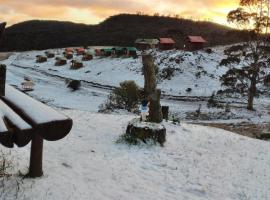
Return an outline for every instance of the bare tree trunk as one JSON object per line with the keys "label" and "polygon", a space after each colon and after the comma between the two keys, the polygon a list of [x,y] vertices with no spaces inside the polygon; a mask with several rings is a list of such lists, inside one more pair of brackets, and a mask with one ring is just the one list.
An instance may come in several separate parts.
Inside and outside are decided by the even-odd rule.
{"label": "bare tree trunk", "polygon": [[0,65],[0,96],[4,96],[5,94],[5,89],[6,75],[6,66],[4,65]]}
{"label": "bare tree trunk", "polygon": [[145,96],[150,102],[149,109],[149,121],[152,122],[158,123],[162,122],[163,119],[162,114],[161,107],[160,103],[161,91],[156,89],[156,80],[155,69],[154,60],[152,56],[150,55],[143,55],[142,60],[143,58],[143,70],[145,82],[144,88]]}
{"label": "bare tree trunk", "polygon": [[43,174],[42,166],[43,152],[43,139],[40,135],[35,133],[32,140],[31,145],[30,163],[29,172],[28,176],[34,178],[38,177],[41,177]]}
{"label": "bare tree trunk", "polygon": [[251,84],[249,89],[248,100],[248,104],[247,109],[250,110],[254,110],[253,103],[254,105],[254,98],[256,94],[257,89],[256,86],[256,78],[254,75],[251,80]]}

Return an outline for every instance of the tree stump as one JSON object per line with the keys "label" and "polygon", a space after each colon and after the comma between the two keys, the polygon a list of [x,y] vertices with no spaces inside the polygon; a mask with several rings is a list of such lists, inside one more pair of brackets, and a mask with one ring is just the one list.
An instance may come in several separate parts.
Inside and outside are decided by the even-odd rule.
{"label": "tree stump", "polygon": [[134,138],[138,139],[146,143],[149,140],[153,140],[151,141],[157,142],[162,146],[163,146],[166,140],[166,129],[164,125],[155,123],[147,122],[140,121],[140,119],[136,119],[138,118],[134,119],[130,122],[129,123],[126,130],[126,134],[130,135],[133,139]]}
{"label": "tree stump", "polygon": [[168,122],[169,110],[169,106],[162,106],[162,111],[163,119],[167,120]]}

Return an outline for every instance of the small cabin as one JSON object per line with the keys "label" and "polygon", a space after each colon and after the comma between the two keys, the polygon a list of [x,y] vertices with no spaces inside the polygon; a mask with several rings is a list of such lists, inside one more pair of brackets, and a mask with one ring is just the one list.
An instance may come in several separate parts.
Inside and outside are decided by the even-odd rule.
{"label": "small cabin", "polygon": [[35,85],[33,81],[29,80],[25,80],[25,81],[21,83],[22,89],[24,91],[33,91],[34,89],[34,85]]}
{"label": "small cabin", "polygon": [[72,60],[71,63],[72,63],[70,69],[76,70],[82,68],[83,67],[83,63],[79,61],[75,60]]}
{"label": "small cabin", "polygon": [[79,55],[83,55],[85,53],[85,49],[81,47],[75,49],[78,56]]}
{"label": "small cabin", "polygon": [[89,61],[93,59],[93,56],[91,52],[85,52],[83,55],[83,56],[82,60],[85,61]]}
{"label": "small cabin", "polygon": [[36,62],[39,63],[43,63],[47,61],[47,57],[41,55],[37,55],[36,58]]}
{"label": "small cabin", "polygon": [[171,38],[159,38],[159,49],[162,50],[171,50],[175,48],[175,44],[176,44],[174,40]]}
{"label": "small cabin", "polygon": [[140,38],[136,40],[135,43],[135,47],[139,50],[146,50],[151,49],[158,48],[159,40],[157,39],[144,39]]}
{"label": "small cabin", "polygon": [[72,48],[66,48],[65,51],[67,53],[72,53],[73,54],[74,53],[74,49]]}
{"label": "small cabin", "polygon": [[65,52],[63,53],[65,58],[69,60],[73,58],[73,53],[67,52]]}
{"label": "small cabin", "polygon": [[103,56],[108,57],[112,55],[112,49],[108,48],[104,49],[99,50],[101,51],[101,56]]}
{"label": "small cabin", "polygon": [[53,52],[47,51],[46,50],[45,54],[47,57],[48,58],[54,58],[55,56],[55,54]]}
{"label": "small cabin", "polygon": [[134,47],[125,47],[124,50],[124,54],[129,57],[137,57],[137,49]]}
{"label": "small cabin", "polygon": [[185,44],[184,49],[188,51],[194,51],[198,50],[203,49],[205,44],[207,41],[201,36],[188,36],[185,41]]}
{"label": "small cabin", "polygon": [[125,51],[123,47],[113,47],[112,50],[112,56],[119,57],[124,55],[125,53]]}
{"label": "small cabin", "polygon": [[55,66],[62,66],[67,64],[67,60],[64,58],[60,57],[56,57],[55,61],[56,59]]}

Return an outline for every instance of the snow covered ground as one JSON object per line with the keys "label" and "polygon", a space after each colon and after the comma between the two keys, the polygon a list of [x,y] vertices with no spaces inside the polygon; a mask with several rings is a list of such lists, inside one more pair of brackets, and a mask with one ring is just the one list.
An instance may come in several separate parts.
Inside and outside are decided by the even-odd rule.
{"label": "snow covered ground", "polygon": [[[62,67],[53,66],[54,60],[50,60],[45,64],[35,64],[35,56],[44,52],[34,51],[33,52],[15,53],[7,60],[3,61],[8,66],[7,80],[9,84],[19,86],[25,76],[30,77],[36,84],[35,90],[28,94],[54,107],[74,120],[74,125],[70,134],[62,140],[55,142],[44,142],[44,177],[37,179],[23,179],[18,175],[19,171],[26,174],[29,162],[30,145],[24,148],[10,150],[0,146],[0,150],[6,154],[8,159],[11,159],[14,166],[8,171],[13,175],[6,180],[4,187],[0,188],[0,199],[37,200],[41,199],[52,200],[66,199],[93,200],[147,200],[183,200],[266,200],[270,199],[270,143],[241,136],[223,130],[182,123],[176,126],[169,122],[164,123],[167,129],[167,141],[163,147],[142,144],[138,146],[130,146],[116,142],[120,135],[124,133],[128,122],[136,116],[132,115],[115,115],[97,114],[98,107],[107,97],[110,91],[110,86],[117,86],[121,81],[132,79],[142,86],[141,63],[140,59],[98,58],[84,63],[86,67],[77,71],[69,70],[69,65]],[[157,52],[157,63],[162,71],[168,65],[178,69],[175,76],[170,80],[160,82],[159,86],[167,95],[182,96],[210,96],[213,90],[220,89],[219,76],[225,72],[223,67],[217,67],[222,55],[223,48],[215,48],[215,53],[210,57],[204,52],[194,55],[182,52]],[[231,112],[242,117],[234,121],[248,120],[257,122],[270,121],[269,112],[270,101],[268,97],[264,97],[256,101],[257,112],[246,111],[243,104],[235,104],[236,108],[232,108]],[[202,112],[209,112],[204,101],[186,101],[170,100],[163,98],[162,105],[169,105],[172,113],[184,117],[187,112],[194,111],[202,104]],[[76,79],[83,80],[81,89],[72,93],[66,86],[66,79]],[[184,62],[179,65],[174,60],[184,58]],[[195,78],[198,71],[202,74],[200,78]],[[189,94],[185,90],[189,87],[193,89]],[[214,113],[221,109],[212,109]],[[60,53],[64,50],[53,50]]]}
{"label": "snow covered ground", "polygon": [[[116,143],[119,136],[123,133],[128,122],[133,117],[129,116],[96,114],[82,111],[69,110],[63,112],[74,119],[74,126],[70,135],[58,142],[45,142],[44,151],[44,177],[35,180],[27,179],[21,181],[15,175],[6,182],[6,190],[13,186],[13,192],[9,192],[10,198],[5,199],[14,199],[14,192],[16,188],[16,179],[19,180],[20,188],[17,199],[36,199],[57,200],[61,199],[122,200],[130,199],[139,200],[161,200],[165,199],[176,200],[215,200],[219,199],[238,200],[268,200],[270,196],[270,147],[269,143],[244,137],[232,133],[217,129],[186,124],[174,125],[166,122],[167,134],[167,140],[165,147],[140,145],[141,146],[131,146]],[[15,174],[19,168],[23,172],[27,171],[30,146],[22,149],[11,149],[11,155],[17,164],[14,168]]]}

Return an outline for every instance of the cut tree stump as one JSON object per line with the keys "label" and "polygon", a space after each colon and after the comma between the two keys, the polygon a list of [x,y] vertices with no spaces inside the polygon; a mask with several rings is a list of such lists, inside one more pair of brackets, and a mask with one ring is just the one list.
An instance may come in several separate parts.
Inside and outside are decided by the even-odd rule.
{"label": "cut tree stump", "polygon": [[129,123],[126,130],[126,134],[131,136],[132,138],[136,138],[146,143],[149,140],[153,140],[151,141],[158,142],[162,147],[166,141],[166,129],[164,125],[159,123],[146,122],[140,121],[141,120],[136,118],[129,122]]}

